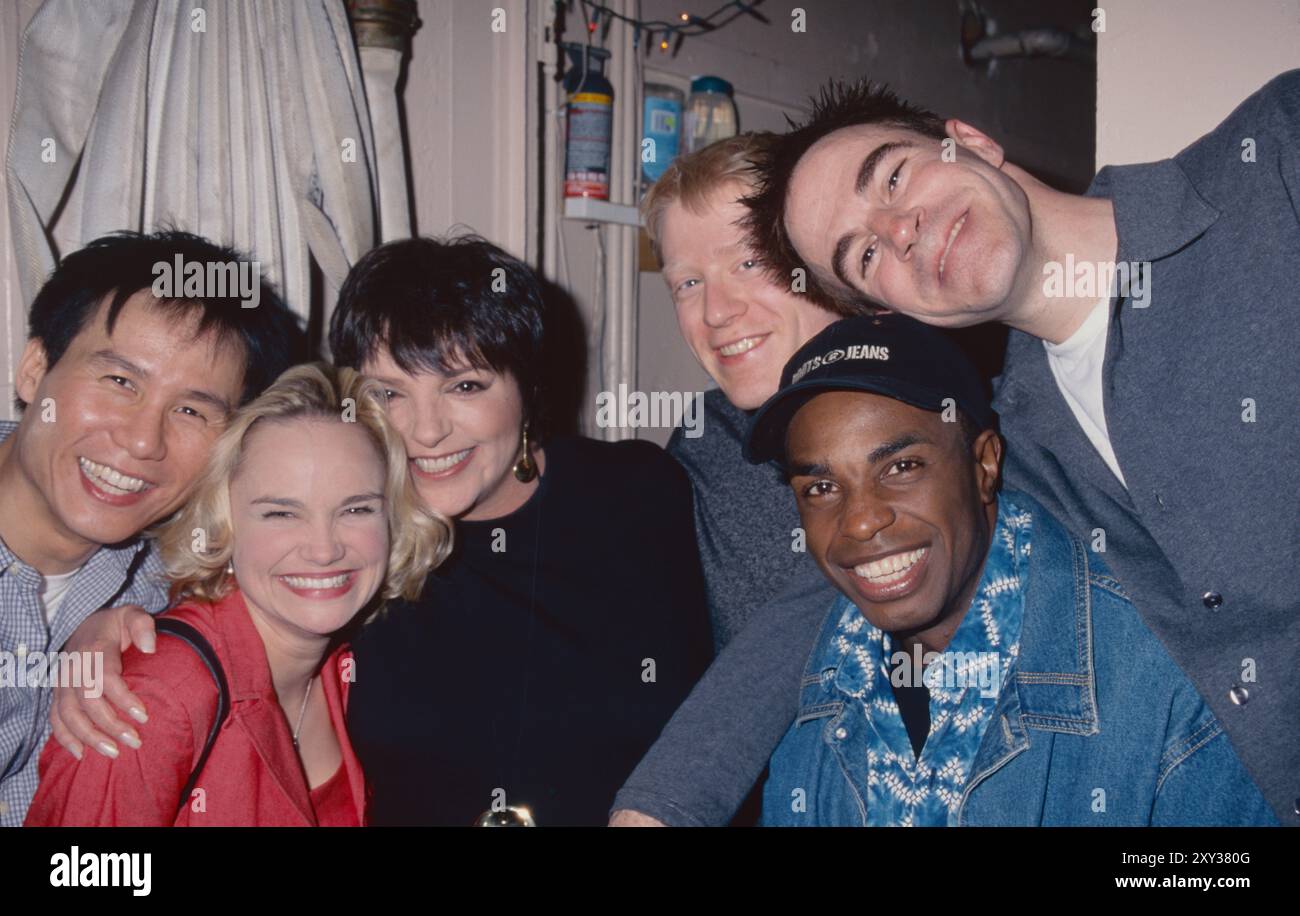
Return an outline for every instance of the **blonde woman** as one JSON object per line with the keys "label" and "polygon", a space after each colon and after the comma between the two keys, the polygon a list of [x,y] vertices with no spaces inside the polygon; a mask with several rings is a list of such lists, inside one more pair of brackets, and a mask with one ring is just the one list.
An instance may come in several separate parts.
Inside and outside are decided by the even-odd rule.
{"label": "blonde woman", "polygon": [[94,752],[76,759],[50,741],[40,763],[41,783],[27,818],[28,825],[205,825],[356,826],[366,824],[367,784],[344,728],[348,694],[355,672],[345,634],[387,599],[418,596],[427,575],[450,551],[450,525],[415,496],[401,439],[385,418],[381,391],[352,370],[314,364],[293,368],[235,416],[217,444],[190,504],[158,533],[177,605],[160,617],[160,629],[181,630],[187,638],[160,638],[153,656],[130,649],[123,656],[124,679],[150,712],[139,730],[142,747],[110,757]]}

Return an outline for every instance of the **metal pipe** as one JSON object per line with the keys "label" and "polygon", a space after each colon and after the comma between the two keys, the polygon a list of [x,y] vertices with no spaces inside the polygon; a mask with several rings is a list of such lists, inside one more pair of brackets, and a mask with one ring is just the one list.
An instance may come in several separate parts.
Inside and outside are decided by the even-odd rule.
{"label": "metal pipe", "polygon": [[997,59],[1043,57],[1055,57],[1079,60],[1090,60],[1092,55],[1092,48],[1089,43],[1081,40],[1072,33],[1056,29],[1030,29],[1004,35],[988,36],[977,41],[969,48],[968,55],[971,61],[979,62]]}

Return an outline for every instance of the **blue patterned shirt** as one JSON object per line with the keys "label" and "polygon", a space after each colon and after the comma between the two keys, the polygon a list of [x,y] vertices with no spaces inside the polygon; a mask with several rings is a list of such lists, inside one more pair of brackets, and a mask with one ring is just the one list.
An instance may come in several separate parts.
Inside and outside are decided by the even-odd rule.
{"label": "blue patterned shirt", "polygon": [[[153,614],[166,608],[166,582],[156,550],[151,549],[151,543],[140,539],[98,549],[77,572],[51,625],[47,623],[41,595],[43,576],[12,553],[0,537],[0,827],[21,826],[37,786],[39,754],[50,733],[48,721],[53,691],[49,686],[33,686],[27,682],[28,659],[36,653],[57,652],[85,619],[99,608],[137,603]],[[0,442],[12,434],[19,424],[0,420]]]}
{"label": "blue patterned shirt", "polygon": [[857,786],[865,801],[868,826],[952,826],[955,819],[971,768],[1002,687],[1018,653],[1033,516],[1004,498],[1000,499],[996,525],[976,595],[947,648],[936,657],[924,657],[923,684],[929,688],[930,729],[919,758],[915,756],[890,682],[892,670],[895,683],[911,687],[913,652],[901,667],[890,636],[873,626],[847,598],[840,598],[841,620],[831,636],[833,652],[843,658],[839,668],[826,669],[822,679],[855,701],[866,721],[867,786]]}

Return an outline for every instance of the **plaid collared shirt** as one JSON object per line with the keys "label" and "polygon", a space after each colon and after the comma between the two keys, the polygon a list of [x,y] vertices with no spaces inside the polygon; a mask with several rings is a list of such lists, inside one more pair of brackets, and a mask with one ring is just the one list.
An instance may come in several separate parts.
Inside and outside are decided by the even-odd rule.
{"label": "plaid collared shirt", "polygon": [[[50,627],[41,598],[43,576],[14,555],[0,534],[0,826],[21,826],[38,784],[37,766],[41,750],[50,733],[49,714],[53,691],[49,686],[27,686],[25,662],[30,654],[57,651],[93,611],[106,607],[137,603],[153,614],[167,607],[166,581],[157,553],[150,542],[140,539],[98,549],[77,572]],[[13,433],[18,423],[0,420],[0,442]]]}

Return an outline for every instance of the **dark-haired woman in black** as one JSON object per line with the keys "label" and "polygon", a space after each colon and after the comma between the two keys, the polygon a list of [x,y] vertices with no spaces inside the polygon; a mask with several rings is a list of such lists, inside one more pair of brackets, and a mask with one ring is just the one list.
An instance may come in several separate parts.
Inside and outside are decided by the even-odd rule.
{"label": "dark-haired woman in black", "polygon": [[481,819],[549,824],[604,824],[612,797],[709,662],[710,638],[687,479],[676,463],[654,444],[546,436],[539,371],[544,349],[543,304],[538,282],[528,267],[480,238],[414,239],[387,244],[367,254],[348,275],[330,329],[335,360],[381,380],[388,391],[390,417],[403,434],[416,487],[429,505],[457,521],[452,558],[431,574],[420,600],[395,604],[353,640],[357,669],[348,718],[354,743],[375,791],[370,817],[375,824],[473,824]]}

